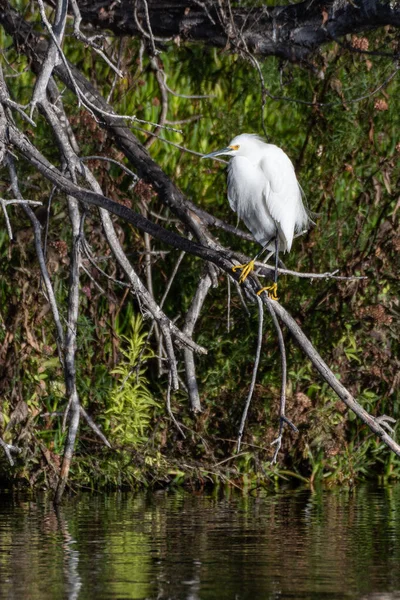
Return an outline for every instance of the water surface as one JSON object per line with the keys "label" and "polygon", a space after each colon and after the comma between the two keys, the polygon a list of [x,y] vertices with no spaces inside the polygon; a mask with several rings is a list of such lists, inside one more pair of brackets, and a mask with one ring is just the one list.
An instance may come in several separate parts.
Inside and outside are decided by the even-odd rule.
{"label": "water surface", "polygon": [[242,496],[236,493],[191,495],[183,491],[146,494],[85,495],[66,502],[57,512],[47,498],[25,499],[0,493],[0,598],[16,600],[99,599],[179,599],[194,600],[321,599],[370,598],[374,600],[400,600],[400,486],[380,488],[361,487],[351,492],[344,490],[326,491],[295,490],[261,497]]}

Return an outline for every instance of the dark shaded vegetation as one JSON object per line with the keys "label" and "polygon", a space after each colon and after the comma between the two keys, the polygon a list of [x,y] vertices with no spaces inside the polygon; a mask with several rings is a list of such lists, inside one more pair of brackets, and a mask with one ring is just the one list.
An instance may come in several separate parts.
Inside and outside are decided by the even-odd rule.
{"label": "dark shaded vegetation", "polygon": [[[157,123],[163,108],[163,89],[158,79],[161,71],[174,92],[204,98],[182,98],[168,92],[168,110],[164,124],[183,133],[162,128],[150,149],[151,157],[194,204],[234,226],[237,222],[227,203],[224,167],[207,163],[167,142],[201,153],[222,147],[238,132],[264,132],[292,158],[311,210],[317,213],[316,227],[295,242],[291,255],[283,258],[288,270],[368,277],[350,281],[282,277],[280,299],[345,386],[371,414],[399,417],[399,317],[400,111],[398,74],[399,30],[389,26],[329,43],[307,58],[307,65],[290,64],[272,56],[259,63],[263,85],[255,64],[242,55],[207,46],[180,44],[178,40],[155,42],[161,53],[153,56],[149,39],[107,37],[107,53],[125,74],[120,80],[95,52],[74,40],[70,21],[64,46],[66,56],[96,87],[118,113]],[[127,486],[230,481],[238,485],[249,480],[264,486],[286,477],[349,483],[364,477],[399,477],[400,461],[341,403],[326,383],[321,381],[290,336],[284,331],[288,360],[287,414],[300,433],[286,432],[278,465],[271,467],[271,443],[276,436],[280,389],[279,348],[267,315],[261,365],[240,455],[234,455],[237,431],[252,374],[257,332],[257,309],[250,303],[248,316],[232,283],[228,304],[227,277],[220,271],[195,328],[194,340],[209,351],[195,360],[203,412],[193,416],[183,387],[171,397],[172,410],[185,435],[184,439],[165,408],[168,378],[156,333],[146,342],[152,320],[131,292],[121,268],[113,258],[95,208],[85,208],[85,237],[104,276],[86,256],[82,257],[77,334],[76,384],[83,407],[110,440],[110,450],[83,420],[69,477],[74,487]],[[4,478],[32,485],[55,487],[67,433],[62,423],[67,398],[63,371],[58,358],[54,324],[36,257],[32,227],[21,207],[7,207],[15,240],[10,242],[4,223],[0,232],[0,436],[22,449],[13,468],[0,453],[0,472]],[[44,203],[33,208],[45,231],[48,222],[46,258],[63,324],[67,317],[69,271],[72,234],[65,197],[21,157],[16,161],[22,196]],[[136,181],[115,164],[95,158],[87,161],[104,195],[181,234],[185,228],[144,177]],[[159,304],[178,259],[179,251],[148,237],[128,223],[113,218],[118,237],[136,271]],[[57,81],[82,157],[102,155],[131,166],[113,139],[85,108],[77,106],[76,97]],[[35,79],[24,51],[2,30],[2,66],[11,98],[23,105],[30,102]],[[205,264],[186,253],[164,303],[164,311],[181,327]],[[35,112],[35,129],[14,112],[15,123],[52,163],[64,169],[50,126],[42,114]],[[210,228],[222,244],[251,257],[257,245],[223,230]],[[40,15],[21,2],[17,12],[41,32]],[[131,129],[141,142],[153,140],[151,126],[134,122]],[[6,166],[1,167],[1,198],[14,198]]]}

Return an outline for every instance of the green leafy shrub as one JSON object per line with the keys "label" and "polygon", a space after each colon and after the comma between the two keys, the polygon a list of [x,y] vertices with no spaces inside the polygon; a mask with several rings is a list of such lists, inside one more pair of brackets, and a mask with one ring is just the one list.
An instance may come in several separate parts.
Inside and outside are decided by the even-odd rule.
{"label": "green leafy shrub", "polygon": [[148,334],[143,329],[143,323],[141,315],[131,317],[131,336],[120,336],[126,347],[119,348],[123,357],[120,363],[112,370],[112,374],[117,376],[115,384],[109,396],[109,405],[105,412],[105,431],[110,433],[111,440],[118,445],[131,445],[136,446],[146,441],[146,431],[150,424],[154,411],[159,405],[154,399],[148,388],[148,380],[145,374],[147,369],[145,365],[147,361],[154,357],[154,353],[146,342]]}

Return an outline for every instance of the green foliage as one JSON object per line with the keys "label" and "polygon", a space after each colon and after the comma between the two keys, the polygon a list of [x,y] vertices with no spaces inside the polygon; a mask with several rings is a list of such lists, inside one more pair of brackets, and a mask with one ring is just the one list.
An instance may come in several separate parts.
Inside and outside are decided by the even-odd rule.
{"label": "green foliage", "polygon": [[146,435],[155,409],[159,407],[148,387],[149,381],[145,375],[146,371],[145,363],[154,357],[154,353],[147,343],[148,332],[142,330],[143,326],[141,316],[131,317],[130,328],[130,334],[121,336],[122,342],[126,344],[125,348],[121,346],[120,351],[123,357],[116,367],[112,370],[112,374],[117,376],[116,381],[110,393],[106,409],[104,413],[104,428],[106,432],[110,432],[112,441],[121,446],[129,445],[136,446],[142,444],[147,440]]}

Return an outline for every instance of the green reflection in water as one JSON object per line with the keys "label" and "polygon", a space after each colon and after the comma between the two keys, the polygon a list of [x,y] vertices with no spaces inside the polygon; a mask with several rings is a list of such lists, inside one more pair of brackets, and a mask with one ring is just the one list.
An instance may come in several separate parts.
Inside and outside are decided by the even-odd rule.
{"label": "green reflection in water", "polygon": [[67,502],[57,513],[46,499],[26,502],[0,495],[0,598],[43,600],[61,598],[76,599],[167,599],[171,598],[249,600],[261,598],[374,598],[389,599],[400,598],[400,485],[392,487],[373,489],[363,485],[352,492],[344,490],[292,490],[269,496],[242,496],[235,493],[194,496],[183,492],[130,495],[86,496]]}

